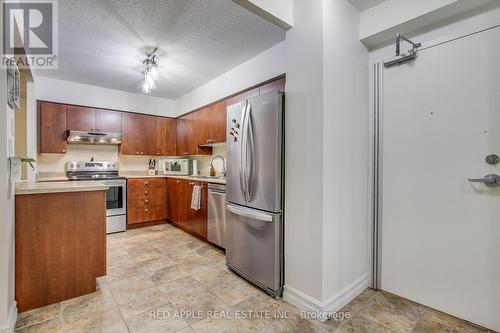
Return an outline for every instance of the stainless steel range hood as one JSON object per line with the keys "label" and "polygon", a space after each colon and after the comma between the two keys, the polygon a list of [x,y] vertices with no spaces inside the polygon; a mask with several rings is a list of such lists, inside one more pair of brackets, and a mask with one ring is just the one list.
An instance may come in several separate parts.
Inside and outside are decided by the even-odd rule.
{"label": "stainless steel range hood", "polygon": [[67,130],[67,142],[71,144],[82,144],[105,145],[120,145],[122,141],[122,137],[121,133],[104,133],[97,131],[90,131],[92,132],[83,131]]}

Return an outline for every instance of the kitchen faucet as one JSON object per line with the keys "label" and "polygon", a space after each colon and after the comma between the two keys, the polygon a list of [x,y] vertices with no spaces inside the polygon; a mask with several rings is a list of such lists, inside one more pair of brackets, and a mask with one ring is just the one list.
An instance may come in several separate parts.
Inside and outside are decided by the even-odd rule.
{"label": "kitchen faucet", "polygon": [[218,155],[216,155],[210,160],[209,165],[212,169],[213,167],[213,163],[215,159],[220,158],[222,161],[222,174],[225,178],[226,173],[225,164],[225,160],[222,156]]}

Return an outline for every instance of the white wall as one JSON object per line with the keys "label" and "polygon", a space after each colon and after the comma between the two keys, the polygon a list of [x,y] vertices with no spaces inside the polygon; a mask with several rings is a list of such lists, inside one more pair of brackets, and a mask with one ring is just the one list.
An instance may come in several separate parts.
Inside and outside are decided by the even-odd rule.
{"label": "white wall", "polygon": [[[9,181],[9,162],[8,158],[14,151],[14,127],[13,110],[7,105],[6,86],[6,70],[0,67],[0,332],[9,332],[17,314],[17,311],[14,299],[14,187]],[[0,9],[0,18],[3,18],[2,8]],[[3,24],[0,19],[0,26]]]}
{"label": "white wall", "polygon": [[186,113],[211,103],[272,78],[280,75],[286,72],[285,46],[285,42],[281,42],[251,59],[243,63],[196,89],[179,98],[176,102],[175,110],[178,116]]}
{"label": "white wall", "polygon": [[493,0],[421,0],[417,1],[411,0],[387,0],[379,4],[366,10],[361,13],[360,31],[360,38],[369,48],[375,48],[387,42],[392,43],[397,33],[408,35],[415,31],[430,27],[436,24],[441,24],[447,20],[452,19],[461,15],[465,15],[472,10],[484,7],[497,6],[499,1]]}
{"label": "white wall", "polygon": [[294,1],[294,27],[287,32],[286,141],[285,270],[285,286],[284,299],[304,309],[322,312],[338,310],[367,287],[369,282],[369,248],[368,187],[369,153],[368,126],[369,122],[368,93],[368,52],[359,40],[359,12],[346,0]]}
{"label": "white wall", "polygon": [[276,25],[286,30],[290,29],[293,25],[293,0],[232,0],[237,3],[256,14]]}
{"label": "white wall", "polygon": [[336,310],[351,298],[368,286],[369,280],[369,255],[370,251],[369,224],[369,122],[368,89],[369,85],[368,52],[359,39],[359,12],[347,1],[343,0],[325,1],[324,66],[323,165],[323,298],[327,310]]}
{"label": "white wall", "polygon": [[274,16],[278,18],[289,25],[290,27],[293,26],[293,0],[249,0],[249,1],[262,8]]}
{"label": "white wall", "polygon": [[[165,157],[151,156],[129,156],[119,155],[119,146],[112,146],[104,145],[100,146],[92,145],[74,145],[68,145],[66,154],[38,154],[37,161],[37,172],[39,172],[41,177],[62,176],[65,174],[67,161],[89,161],[92,157],[97,161],[118,161],[120,172],[141,171],[147,172],[148,166],[149,158],[160,159]],[[207,173],[209,170],[208,164],[211,157],[216,155],[220,155],[226,159],[226,149],[224,146],[214,148],[212,156],[192,156],[192,158],[198,160],[200,171]],[[218,160],[214,162],[214,167],[218,173],[222,170],[222,163]]]}
{"label": "white wall", "polygon": [[294,5],[294,27],[286,32],[286,55],[287,69],[285,127],[286,148],[285,157],[285,299],[293,303],[298,304],[294,298],[301,294],[307,295],[312,303],[318,305],[322,299],[322,209],[323,139],[321,133],[323,118],[323,1],[307,1],[295,0]]}
{"label": "white wall", "polygon": [[[454,21],[448,24],[444,25],[423,33],[416,34],[412,39],[416,42],[421,42],[423,48],[427,47],[452,39],[489,28],[496,25],[500,24],[500,7],[496,6],[496,7],[487,8],[487,11],[479,10],[470,12],[469,15],[462,17],[462,19]],[[381,61],[393,58],[395,55],[395,49],[393,44],[389,46],[376,49],[370,52],[370,63]]]}
{"label": "white wall", "polygon": [[36,92],[36,99],[72,104],[105,108],[115,109],[123,111],[129,111],[141,113],[145,113],[162,116],[175,116],[175,104],[172,100],[155,97],[143,94],[137,94],[79,83],[35,76]]}

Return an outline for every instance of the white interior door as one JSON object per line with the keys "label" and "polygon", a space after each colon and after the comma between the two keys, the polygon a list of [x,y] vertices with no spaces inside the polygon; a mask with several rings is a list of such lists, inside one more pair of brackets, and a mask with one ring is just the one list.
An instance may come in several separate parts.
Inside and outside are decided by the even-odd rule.
{"label": "white interior door", "polygon": [[382,69],[382,132],[381,257],[381,288],[428,306],[498,331],[500,330],[500,187],[490,188],[480,183],[470,183],[467,178],[480,178],[489,174],[500,174],[500,165],[488,165],[484,158],[490,154],[500,154],[500,28],[488,31],[421,51],[417,61],[397,67]]}

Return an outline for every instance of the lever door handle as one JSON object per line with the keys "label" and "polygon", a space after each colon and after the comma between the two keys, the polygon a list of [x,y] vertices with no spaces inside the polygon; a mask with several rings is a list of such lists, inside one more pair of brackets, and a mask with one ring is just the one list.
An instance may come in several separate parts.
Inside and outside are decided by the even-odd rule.
{"label": "lever door handle", "polygon": [[488,187],[496,187],[500,185],[500,176],[499,176],[495,174],[488,174],[490,175],[486,175],[484,178],[472,179],[468,179],[469,182],[478,182],[483,183]]}

